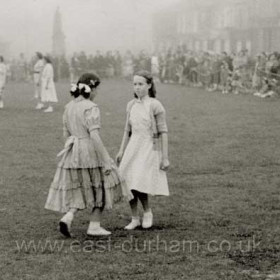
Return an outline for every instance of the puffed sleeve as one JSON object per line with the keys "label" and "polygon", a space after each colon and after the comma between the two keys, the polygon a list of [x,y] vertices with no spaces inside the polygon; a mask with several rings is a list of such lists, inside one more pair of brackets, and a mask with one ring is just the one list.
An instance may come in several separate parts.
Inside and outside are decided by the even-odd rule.
{"label": "puffed sleeve", "polygon": [[168,130],[166,120],[166,112],[162,104],[157,100],[158,101],[153,104],[153,112],[155,117],[157,129],[158,132],[161,133],[168,132]]}
{"label": "puffed sleeve", "polygon": [[100,116],[100,112],[98,107],[96,106],[93,107],[89,109],[85,110],[85,123],[88,130],[90,132],[96,129],[100,129],[101,125]]}
{"label": "puffed sleeve", "polygon": [[70,134],[67,123],[67,109],[65,109],[63,116],[63,136],[66,138],[70,136]]}

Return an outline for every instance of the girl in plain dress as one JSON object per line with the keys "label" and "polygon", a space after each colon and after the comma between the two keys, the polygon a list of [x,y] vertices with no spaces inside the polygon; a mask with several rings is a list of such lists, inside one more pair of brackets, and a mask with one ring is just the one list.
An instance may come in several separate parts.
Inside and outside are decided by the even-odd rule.
{"label": "girl in plain dress", "polygon": [[61,233],[68,237],[71,236],[70,229],[76,211],[88,208],[92,208],[92,213],[89,226],[87,232],[88,235],[110,235],[111,233],[100,226],[101,213],[106,209],[111,209],[113,206],[113,202],[118,201],[124,195],[128,200],[133,198],[132,194],[124,188],[116,167],[105,148],[99,135],[100,123],[100,115],[98,106],[92,101],[97,93],[96,89],[100,83],[99,79],[95,74],[87,73],[81,76],[77,84],[73,85],[71,89],[71,94],[75,98],[66,105],[63,117],[63,123],[64,135],[66,139],[65,148],[57,155],[62,157],[50,188],[45,208],[51,210],[66,213],[59,222]]}
{"label": "girl in plain dress", "polygon": [[229,78],[231,71],[230,71],[228,63],[225,61],[224,61],[221,66],[220,75],[220,79],[222,92],[223,94],[227,94],[228,93],[229,85]]}
{"label": "girl in plain dress", "polygon": [[44,56],[45,65],[42,73],[41,80],[41,100],[43,104],[42,104],[41,108],[45,107],[43,106],[44,103],[48,105],[48,107],[43,111],[46,112],[53,112],[53,108],[52,103],[54,103],[58,102],[56,90],[54,80],[54,72],[52,64],[50,57],[46,56]]}
{"label": "girl in plain dress", "polygon": [[130,205],[132,213],[132,221],[124,228],[130,230],[134,229],[140,225],[140,219],[137,208],[138,200],[142,203],[144,214],[142,224],[142,228],[150,228],[153,223],[153,216],[149,202],[148,195],[163,195],[168,196],[169,192],[166,171],[169,165],[168,154],[168,145],[167,128],[165,118],[165,110],[161,103],[155,98],[156,92],[152,76],[146,71],[140,71],[135,74],[133,80],[134,86],[134,94],[135,98],[128,103],[127,108],[127,119],[122,144],[116,159],[119,164],[120,175],[125,181],[129,191],[132,191],[134,198],[130,201]]}

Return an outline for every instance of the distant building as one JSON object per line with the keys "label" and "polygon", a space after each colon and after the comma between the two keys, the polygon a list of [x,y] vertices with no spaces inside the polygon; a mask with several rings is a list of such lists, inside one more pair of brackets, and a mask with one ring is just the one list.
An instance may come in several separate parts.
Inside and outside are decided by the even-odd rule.
{"label": "distant building", "polygon": [[63,55],[64,56],[66,52],[65,49],[65,36],[63,32],[62,26],[62,22],[61,15],[59,8],[57,8],[56,12],[55,12],[53,28],[53,47],[52,52],[54,56],[59,56]]}
{"label": "distant building", "polygon": [[210,2],[204,1],[198,4],[194,1],[183,1],[177,5],[170,8],[154,17],[153,38],[154,48],[159,49],[181,44],[185,44],[188,49],[195,50],[210,50],[218,52],[225,51],[231,52],[232,51],[236,52],[242,49],[246,49],[253,54],[263,51],[270,52],[280,50],[280,0],[215,0]]}

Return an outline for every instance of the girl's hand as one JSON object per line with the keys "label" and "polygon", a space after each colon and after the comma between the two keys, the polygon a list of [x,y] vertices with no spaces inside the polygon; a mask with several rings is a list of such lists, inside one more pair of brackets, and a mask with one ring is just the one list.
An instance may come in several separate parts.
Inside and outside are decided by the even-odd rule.
{"label": "girl's hand", "polygon": [[167,158],[163,158],[161,162],[160,167],[161,170],[166,171],[168,170],[170,164],[168,159]]}
{"label": "girl's hand", "polygon": [[111,163],[108,163],[104,165],[104,175],[106,176],[110,175],[110,174],[112,170]]}
{"label": "girl's hand", "polygon": [[118,167],[121,161],[123,156],[123,152],[121,151],[119,151],[116,157],[116,162]]}

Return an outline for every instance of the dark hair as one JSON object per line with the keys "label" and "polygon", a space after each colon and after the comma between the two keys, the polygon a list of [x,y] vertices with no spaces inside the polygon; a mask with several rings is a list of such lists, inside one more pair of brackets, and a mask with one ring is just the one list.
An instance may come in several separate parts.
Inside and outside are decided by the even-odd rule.
{"label": "dark hair", "polygon": [[90,93],[86,92],[85,93],[85,89],[79,89],[79,87],[78,87],[80,83],[88,85],[91,89],[96,88],[98,87],[101,82],[99,77],[96,74],[92,73],[84,73],[79,79],[76,85],[77,85],[76,89],[72,91],[71,89],[70,94],[76,98],[81,95],[85,98],[87,99],[90,97]]}
{"label": "dark hair", "polygon": [[46,55],[42,58],[44,58],[46,62],[52,64],[52,62],[50,56]]}
{"label": "dark hair", "polygon": [[42,53],[40,52],[36,52],[37,57],[40,59],[44,58],[43,57]]}
{"label": "dark hair", "polygon": [[4,58],[1,54],[0,58],[0,62],[4,62]]}
{"label": "dark hair", "polygon": [[[151,74],[151,73],[145,70],[141,70],[137,72],[133,75],[136,76],[140,76],[145,78],[147,83],[147,84],[151,85],[151,86],[148,93],[149,97],[154,98],[156,98],[156,90],[152,75]],[[137,98],[137,96],[134,92],[134,97]]]}

